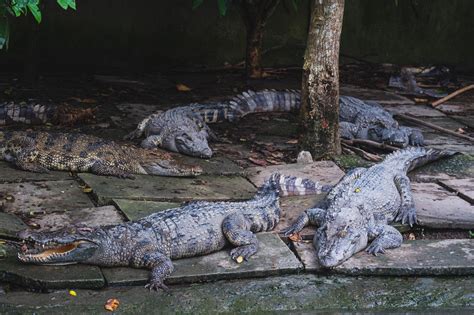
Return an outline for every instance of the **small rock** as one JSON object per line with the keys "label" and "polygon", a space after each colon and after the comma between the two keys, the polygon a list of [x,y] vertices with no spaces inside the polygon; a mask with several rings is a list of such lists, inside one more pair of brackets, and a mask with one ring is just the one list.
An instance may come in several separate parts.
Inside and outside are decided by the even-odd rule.
{"label": "small rock", "polygon": [[298,154],[297,159],[297,163],[300,164],[308,164],[313,163],[313,159],[311,153],[307,151],[302,151]]}

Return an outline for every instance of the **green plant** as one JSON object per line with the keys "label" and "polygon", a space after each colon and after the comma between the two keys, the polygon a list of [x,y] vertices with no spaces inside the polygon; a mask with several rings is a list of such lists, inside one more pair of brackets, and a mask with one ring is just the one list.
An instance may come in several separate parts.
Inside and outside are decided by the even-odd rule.
{"label": "green plant", "polygon": [[[0,0],[0,50],[4,47],[8,47],[10,31],[8,18],[9,16],[18,17],[22,15],[27,15],[29,11],[38,24],[42,21],[42,15],[40,7],[40,0]],[[75,0],[57,0],[57,4],[66,11],[69,7],[74,10],[76,9],[76,4]]]}

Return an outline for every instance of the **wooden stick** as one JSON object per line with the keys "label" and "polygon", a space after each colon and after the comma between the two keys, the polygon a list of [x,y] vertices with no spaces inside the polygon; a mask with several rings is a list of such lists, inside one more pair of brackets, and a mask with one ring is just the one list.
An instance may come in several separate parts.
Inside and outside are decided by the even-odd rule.
{"label": "wooden stick", "polygon": [[432,107],[436,107],[441,104],[447,101],[456,96],[472,89],[474,89],[474,84],[472,85],[466,86],[462,88],[457,90],[450,94],[438,100],[431,103]]}
{"label": "wooden stick", "polygon": [[374,162],[378,162],[382,160],[382,157],[378,156],[380,155],[370,153],[363,150],[359,148],[349,145],[345,143],[342,143],[343,147],[345,147],[356,153],[358,155],[367,160]]}
{"label": "wooden stick", "polygon": [[400,149],[400,148],[382,143],[379,143],[371,140],[357,139],[348,140],[346,139],[341,139],[341,142],[348,145],[355,145],[359,144],[364,145],[371,147],[375,147],[375,148],[388,150],[395,151]]}
{"label": "wooden stick", "polygon": [[417,123],[442,132],[450,135],[464,139],[469,141],[474,142],[474,138],[467,135],[461,134],[456,132],[439,126],[422,120],[416,118],[409,115],[399,114],[395,115],[403,119]]}

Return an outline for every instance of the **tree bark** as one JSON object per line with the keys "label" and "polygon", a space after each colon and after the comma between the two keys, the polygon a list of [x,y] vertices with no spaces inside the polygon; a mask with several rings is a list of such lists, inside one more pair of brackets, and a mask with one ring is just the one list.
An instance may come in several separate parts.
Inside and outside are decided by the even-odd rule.
{"label": "tree bark", "polygon": [[328,158],[341,153],[339,134],[339,49],[344,7],[344,0],[314,0],[312,11],[303,68],[300,120],[301,124],[300,147],[310,152],[315,159]]}
{"label": "tree bark", "polygon": [[246,73],[249,78],[260,78],[263,76],[263,72],[261,62],[263,37],[267,20],[272,15],[280,1],[281,0],[243,0],[241,3],[243,18],[246,28]]}

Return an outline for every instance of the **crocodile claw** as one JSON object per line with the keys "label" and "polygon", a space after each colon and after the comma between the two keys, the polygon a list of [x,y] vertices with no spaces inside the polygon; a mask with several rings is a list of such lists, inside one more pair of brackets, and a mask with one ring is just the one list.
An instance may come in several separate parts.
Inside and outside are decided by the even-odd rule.
{"label": "crocodile claw", "polygon": [[304,228],[301,228],[297,223],[285,228],[280,231],[281,234],[282,232],[284,236],[287,237],[291,236],[292,235],[298,234]]}
{"label": "crocodile claw", "polygon": [[372,254],[375,256],[380,253],[383,254],[385,253],[385,249],[380,245],[376,243],[378,242],[372,242],[372,244],[370,244],[366,250],[367,253]]}
{"label": "crocodile claw", "polygon": [[159,281],[152,281],[144,286],[151,291],[159,291],[160,289],[168,293],[170,293],[170,290],[163,282]]}
{"label": "crocodile claw", "polygon": [[249,244],[251,245],[245,245],[237,247],[231,250],[230,255],[233,260],[237,261],[238,257],[242,257],[247,262],[249,258],[257,252],[257,246],[253,244]]}
{"label": "crocodile claw", "polygon": [[411,228],[415,223],[416,225],[417,221],[416,211],[414,207],[409,207],[411,208],[401,209],[399,212],[395,220],[400,222],[403,224],[409,224]]}

